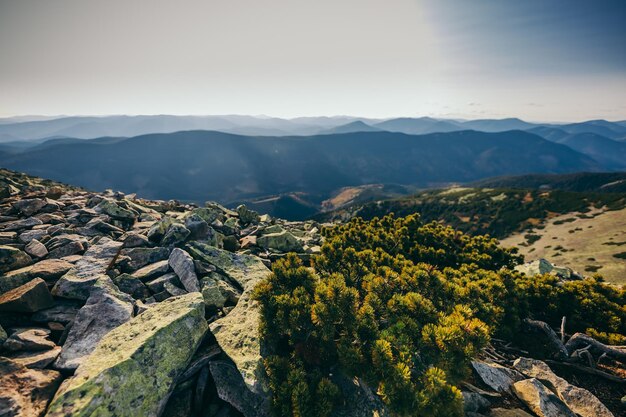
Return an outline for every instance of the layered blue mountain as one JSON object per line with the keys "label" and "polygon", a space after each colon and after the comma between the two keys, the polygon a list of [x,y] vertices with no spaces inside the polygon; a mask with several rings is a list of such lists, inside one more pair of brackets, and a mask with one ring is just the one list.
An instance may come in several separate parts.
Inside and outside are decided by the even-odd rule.
{"label": "layered blue mountain", "polygon": [[370,184],[403,184],[423,187],[458,182],[467,182],[495,176],[534,173],[560,173],[580,171],[597,171],[603,168],[597,161],[566,146],[546,140],[537,135],[520,131],[493,133],[467,131],[414,135],[382,131],[323,135],[278,137],[244,136],[212,131],[187,131],[168,134],[151,134],[128,138],[103,138],[92,140],[58,139],[25,149],[0,149],[0,166],[97,190],[109,188],[138,193],[147,198],[176,199],[192,201],[216,200],[225,203],[261,196],[298,192],[326,196],[342,187]]}

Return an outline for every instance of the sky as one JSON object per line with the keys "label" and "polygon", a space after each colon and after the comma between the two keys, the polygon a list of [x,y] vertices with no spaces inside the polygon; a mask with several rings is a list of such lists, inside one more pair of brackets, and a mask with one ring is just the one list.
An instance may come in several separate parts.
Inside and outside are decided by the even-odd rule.
{"label": "sky", "polygon": [[52,1],[0,0],[0,117],[23,115],[192,114],[246,114],[285,117],[328,115],[351,115],[365,117],[426,116],[458,118],[493,118],[518,117],[531,121],[578,121],[591,119],[626,120],[626,0],[269,0],[56,0]]}

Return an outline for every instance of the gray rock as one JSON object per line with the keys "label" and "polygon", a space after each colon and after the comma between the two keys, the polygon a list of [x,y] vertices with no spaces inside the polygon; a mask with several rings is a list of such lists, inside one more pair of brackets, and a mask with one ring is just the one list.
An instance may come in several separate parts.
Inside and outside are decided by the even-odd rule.
{"label": "gray rock", "polygon": [[38,229],[36,230],[30,230],[23,232],[19,235],[19,241],[26,244],[33,240],[33,239],[37,239],[37,240],[41,239],[49,233],[45,230]]}
{"label": "gray rock", "polygon": [[32,313],[52,306],[54,302],[46,284],[42,279],[37,278],[0,296],[0,311]]}
{"label": "gray rock", "polygon": [[175,273],[171,272],[158,277],[152,280],[146,282],[146,286],[154,293],[158,293],[164,291],[164,283],[169,282],[178,287],[182,287],[182,283],[180,281],[178,277]]}
{"label": "gray rock", "polygon": [[147,237],[141,234],[137,233],[129,233],[124,242],[124,248],[128,248],[143,247],[148,246],[150,243]]}
{"label": "gray rock", "polygon": [[187,293],[187,291],[176,286],[170,282],[165,282],[164,285],[164,289],[172,296],[178,296],[183,295]]}
{"label": "gray rock", "polygon": [[191,233],[186,227],[179,223],[173,223],[170,227],[161,241],[162,246],[172,246],[184,242]]}
{"label": "gray rock", "polygon": [[0,326],[0,347],[5,342],[8,337],[8,335],[2,326]]}
{"label": "gray rock", "polygon": [[232,305],[236,305],[241,295],[241,292],[220,277],[219,274],[213,273],[208,277],[203,278],[201,282],[202,292],[207,308],[223,308],[228,302]]}
{"label": "gray rock", "polygon": [[165,273],[169,270],[169,264],[168,260],[164,260],[146,266],[134,272],[132,276],[139,279],[143,281],[149,280]]}
{"label": "gray rock", "polygon": [[48,253],[47,247],[40,242],[36,239],[32,239],[25,247],[25,252],[31,256],[37,258],[41,258],[45,257]]}
{"label": "gray rock", "polygon": [[43,222],[35,217],[28,217],[30,218],[23,219],[2,223],[0,223],[0,231],[15,231],[30,228],[34,226],[43,224]]}
{"label": "gray rock", "polygon": [[513,409],[493,408],[487,417],[534,417],[526,412],[520,409]]}
{"label": "gray rock", "polygon": [[258,224],[260,217],[258,213],[254,211],[249,209],[245,205],[241,205],[236,208],[237,212],[241,221],[244,225],[253,224]]}
{"label": "gray rock", "polygon": [[59,372],[51,370],[44,370],[30,369],[7,358],[0,357],[0,414],[4,417],[38,417],[44,414],[47,406],[63,379]]}
{"label": "gray rock", "polygon": [[257,245],[265,249],[274,250],[282,252],[302,252],[302,244],[293,234],[288,231],[281,231],[283,232],[266,234],[257,237]]}
{"label": "gray rock", "polygon": [[79,235],[62,234],[53,236],[47,244],[47,248],[49,252],[49,258],[60,258],[84,252],[87,249],[88,245],[87,239]]}
{"label": "gray rock", "polygon": [[531,378],[514,383],[512,389],[514,394],[534,413],[539,417],[576,417],[575,413],[568,408],[566,404],[547,388],[537,379]]}
{"label": "gray rock", "polygon": [[524,379],[523,375],[513,369],[511,369],[495,363],[490,363],[478,361],[472,361],[471,364],[474,370],[482,381],[491,388],[499,392],[505,392],[510,391],[512,384],[517,381]]}
{"label": "gray rock", "polygon": [[56,347],[55,343],[49,340],[50,330],[39,328],[21,328],[15,330],[6,340],[3,345],[4,348],[11,351],[33,351],[48,350]]}
{"label": "gray rock", "polygon": [[113,281],[118,288],[123,292],[130,295],[135,299],[143,299],[149,297],[151,294],[148,288],[142,281],[135,277],[129,274],[122,274],[118,276],[113,278]]}
{"label": "gray rock", "polygon": [[249,390],[235,365],[224,361],[211,361],[209,364],[209,369],[215,383],[217,390],[218,397],[230,404],[246,417],[261,417],[270,415],[269,402],[266,397],[255,393]]}
{"label": "gray rock", "polygon": [[79,303],[69,300],[63,300],[61,301],[57,301],[54,306],[47,309],[41,310],[34,314],[31,318],[34,322],[42,323],[55,322],[65,324],[72,322],[81,307]]}
{"label": "gray rock", "polygon": [[31,264],[32,260],[29,255],[22,251],[16,248],[9,246],[4,245],[0,245],[0,273],[3,273],[12,270],[24,267]]}
{"label": "gray rock", "polygon": [[59,357],[55,362],[55,367],[59,369],[70,370],[76,369],[84,358],[92,352],[99,341],[110,331],[131,319],[133,312],[133,306],[132,299],[126,294],[120,292],[108,278],[101,278],[92,287],[91,294],[82,308],[78,312],[66,339]]}
{"label": "gray rock", "polygon": [[169,265],[179,278],[185,289],[189,292],[199,292],[199,283],[195,271],[193,259],[187,252],[179,248],[174,248],[171,253],[169,259]]}
{"label": "gray rock", "polygon": [[614,417],[612,413],[592,393],[585,389],[577,387],[571,384],[564,379],[554,374],[547,364],[538,360],[526,358],[519,358],[514,363],[514,367],[528,377],[538,379],[544,382],[548,382],[553,389],[571,410],[582,417]]}
{"label": "gray rock", "polygon": [[123,220],[134,220],[137,216],[133,211],[120,207],[116,202],[110,199],[103,199],[99,204],[94,207],[94,210],[98,213],[102,213],[107,215],[113,218]]}
{"label": "gray rock", "polygon": [[48,204],[45,199],[32,198],[34,199],[25,199],[17,201],[11,205],[16,209],[24,215],[27,216],[32,216]]}
{"label": "gray rock", "polygon": [[489,408],[490,404],[489,400],[477,393],[472,392],[462,391],[464,412],[480,412],[485,410]]}
{"label": "gray rock", "polygon": [[90,289],[97,280],[104,275],[112,264],[123,243],[114,241],[106,237],[102,237],[97,243],[90,247],[81,259],[63,276],[59,280],[55,285],[52,291],[53,295],[61,297],[85,300],[89,297]]}
{"label": "gray rock", "polygon": [[169,249],[160,247],[150,248],[139,247],[139,248],[122,249],[119,256],[127,256],[131,259],[128,264],[128,268],[133,271],[141,268],[145,266],[168,258],[170,253]]}

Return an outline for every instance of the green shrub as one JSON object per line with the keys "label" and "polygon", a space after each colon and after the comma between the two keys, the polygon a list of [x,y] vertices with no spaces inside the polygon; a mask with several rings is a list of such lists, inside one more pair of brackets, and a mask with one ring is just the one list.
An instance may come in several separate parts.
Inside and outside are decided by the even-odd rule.
{"label": "green shrub", "polygon": [[280,416],[329,416],[342,399],[336,377],[357,377],[375,389],[395,416],[462,416],[462,398],[456,385],[468,374],[469,362],[489,341],[492,334],[511,339],[519,335],[522,319],[530,316],[556,326],[566,314],[573,330],[591,328],[612,333],[625,333],[624,291],[604,284],[600,278],[562,283],[554,276],[527,277],[511,270],[522,260],[513,251],[501,248],[496,240],[482,236],[472,237],[436,223],[424,224],[417,215],[400,218],[390,216],[365,221],[360,218],[324,231],[326,240],[311,267],[307,267],[293,254],[274,264],[273,273],[256,287],[254,295],[261,305],[260,335],[269,349],[265,361],[275,413]]}

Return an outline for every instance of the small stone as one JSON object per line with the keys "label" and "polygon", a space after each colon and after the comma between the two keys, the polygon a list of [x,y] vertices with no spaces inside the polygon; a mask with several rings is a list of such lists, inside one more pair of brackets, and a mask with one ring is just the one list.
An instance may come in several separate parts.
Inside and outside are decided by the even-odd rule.
{"label": "small stone", "polygon": [[37,278],[0,296],[0,311],[17,312],[23,312],[32,313],[52,306],[54,302],[46,284],[42,279]]}
{"label": "small stone", "polygon": [[44,245],[36,239],[32,239],[25,247],[25,252],[32,256],[36,258],[41,258],[45,257],[48,253],[48,251]]}

